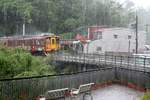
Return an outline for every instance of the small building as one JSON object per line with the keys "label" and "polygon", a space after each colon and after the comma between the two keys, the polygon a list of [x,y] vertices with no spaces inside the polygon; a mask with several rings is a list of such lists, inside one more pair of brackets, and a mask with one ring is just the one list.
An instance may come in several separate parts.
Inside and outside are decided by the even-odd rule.
{"label": "small building", "polygon": [[[127,28],[113,28],[97,27],[90,27],[88,33],[88,38],[93,41],[90,41],[92,42],[86,44],[84,47],[84,53],[105,53],[109,52],[126,53],[130,53],[135,52],[136,44],[136,37],[135,30]],[[146,49],[145,48],[146,35],[144,31],[139,31],[138,34],[138,52],[142,52]]]}
{"label": "small building", "polygon": [[107,28],[104,26],[90,26],[88,29],[88,39],[90,40],[94,40],[96,37],[95,38],[96,34],[101,34],[101,32],[102,32],[104,28]]}

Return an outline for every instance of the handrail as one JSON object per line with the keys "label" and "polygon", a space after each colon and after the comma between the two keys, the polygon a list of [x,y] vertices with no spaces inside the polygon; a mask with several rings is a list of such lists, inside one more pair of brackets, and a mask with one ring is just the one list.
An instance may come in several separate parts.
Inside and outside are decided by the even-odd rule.
{"label": "handrail", "polygon": [[[80,86],[81,84],[92,83],[101,84],[99,83],[104,83],[107,81],[111,81],[115,80],[126,81],[140,85],[146,87],[150,87],[150,70],[147,70],[148,59],[146,58],[143,60],[144,62],[143,66],[141,66],[140,70],[137,70],[137,66],[132,65],[133,62],[137,62],[135,58],[131,57],[127,57],[113,56],[97,55],[94,57],[95,61],[93,62],[93,56],[95,55],[78,55],[74,56],[70,55],[66,56],[62,56],[62,54],[56,54],[52,56],[56,58],[55,60],[58,61],[62,59],[67,60],[71,59],[71,63],[75,61],[79,61],[76,63],[85,63],[89,62],[88,64],[92,63],[92,64],[99,64],[103,63],[104,68],[94,70],[84,71],[73,73],[62,74],[54,75],[50,75],[38,76],[28,77],[9,79],[1,79],[0,82],[0,99],[3,100],[3,97],[8,96],[6,97],[15,99],[20,97],[20,95],[23,96],[27,97],[27,100],[32,100],[33,98],[34,97],[44,93],[48,90],[58,89],[63,88],[76,88]],[[106,61],[107,66],[102,62]],[[131,70],[130,67],[134,67]],[[58,55],[60,59],[58,59]],[[114,64],[114,66],[111,65]],[[13,97],[16,96],[16,98]],[[103,59],[105,58],[106,60]],[[91,59],[92,59],[92,60],[88,60]],[[120,62],[118,61],[121,60]]]}
{"label": "handrail", "polygon": [[[106,64],[104,65],[110,64],[122,66],[123,65],[136,66],[143,67],[144,65],[144,68],[149,68],[150,66],[150,58],[137,57],[127,56],[120,56],[106,55],[102,55],[98,54],[100,55],[88,54],[78,54],[74,55],[70,54],[54,54],[56,55],[52,55],[56,58],[56,61],[74,62],[80,63],[93,64],[91,63],[100,64]],[[63,57],[67,58],[65,59],[61,58]]]}
{"label": "handrail", "polygon": [[[35,76],[27,77],[13,78],[0,79],[0,83],[2,81],[7,81],[18,80],[31,79],[40,78],[49,77],[62,76],[71,75],[80,74],[84,73],[91,72],[99,71],[99,69],[94,69],[92,70],[80,71],[72,73],[56,74],[52,75],[47,75]],[[112,69],[110,68],[104,68],[107,69]]]}

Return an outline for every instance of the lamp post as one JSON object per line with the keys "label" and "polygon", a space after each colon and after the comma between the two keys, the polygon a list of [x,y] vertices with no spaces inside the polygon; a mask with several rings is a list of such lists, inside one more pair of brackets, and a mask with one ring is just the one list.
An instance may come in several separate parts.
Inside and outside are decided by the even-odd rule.
{"label": "lamp post", "polygon": [[128,52],[130,55],[130,49],[131,43],[129,39],[128,44]]}

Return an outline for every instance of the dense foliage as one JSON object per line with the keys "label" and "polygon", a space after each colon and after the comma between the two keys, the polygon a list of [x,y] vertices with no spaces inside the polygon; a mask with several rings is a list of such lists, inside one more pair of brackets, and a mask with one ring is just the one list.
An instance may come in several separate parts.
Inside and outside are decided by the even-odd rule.
{"label": "dense foliage", "polygon": [[128,9],[127,9],[120,4],[113,0],[0,0],[0,34],[3,35],[11,35],[17,33],[22,33],[22,24],[25,23],[26,25],[26,31],[27,33],[38,32],[38,31],[43,32],[62,33],[69,32],[73,32],[80,28],[80,27],[84,27],[93,25],[97,25],[118,26],[126,26],[134,20],[134,14],[131,8],[129,6]]}
{"label": "dense foliage", "polygon": [[12,48],[8,48],[1,46],[0,49],[0,78],[10,78],[19,77],[30,76],[45,75],[50,74],[54,74],[54,71],[52,66],[46,64],[46,60],[41,57],[35,57],[33,56],[29,53],[22,49],[16,48],[17,49]]}
{"label": "dense foliage", "polygon": [[147,92],[142,99],[143,100],[150,100],[150,92]]}

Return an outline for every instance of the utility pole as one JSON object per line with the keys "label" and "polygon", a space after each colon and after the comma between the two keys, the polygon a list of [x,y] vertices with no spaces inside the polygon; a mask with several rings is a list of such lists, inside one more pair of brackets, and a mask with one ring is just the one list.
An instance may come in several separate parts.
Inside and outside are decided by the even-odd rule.
{"label": "utility pole", "polygon": [[135,26],[136,30],[135,28],[136,34],[136,55],[138,52],[138,16],[136,12],[136,25]]}
{"label": "utility pole", "polygon": [[130,49],[131,43],[129,39],[128,46],[128,52],[130,55]]}

